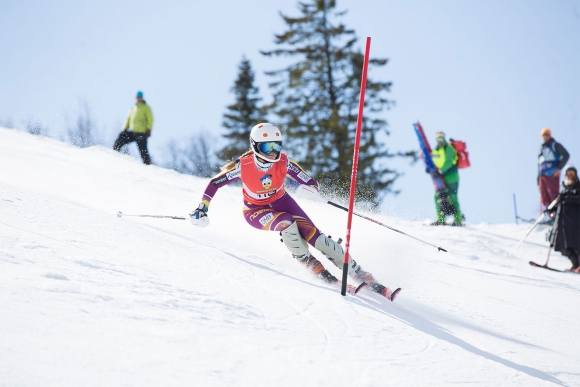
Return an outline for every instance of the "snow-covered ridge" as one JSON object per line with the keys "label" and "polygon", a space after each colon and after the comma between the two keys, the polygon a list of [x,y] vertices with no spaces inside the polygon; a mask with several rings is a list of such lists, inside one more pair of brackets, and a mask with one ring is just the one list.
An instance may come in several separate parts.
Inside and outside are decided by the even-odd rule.
{"label": "snow-covered ridge", "polygon": [[[0,386],[118,385],[281,386],[435,386],[452,385],[519,386],[580,385],[580,338],[576,333],[580,319],[580,276],[529,267],[528,260],[544,263],[548,252],[544,229],[537,229],[511,259],[508,254],[530,226],[474,224],[464,228],[430,228],[419,223],[373,214],[378,220],[448,249],[447,254],[355,217],[351,251],[356,260],[387,286],[404,288],[395,304],[368,292],[356,297],[341,297],[338,290],[321,283],[292,259],[276,233],[259,232],[246,225],[241,214],[241,195],[237,186],[220,189],[209,211],[211,226],[195,230],[188,221],[119,217],[115,213],[185,215],[197,205],[207,180],[144,164],[137,160],[100,147],[80,149],[53,140],[0,128]],[[298,199],[321,230],[337,238],[345,233],[346,213],[330,206]],[[550,260],[556,268],[567,268],[570,263],[557,252]],[[339,271],[322,261],[336,275]]]}

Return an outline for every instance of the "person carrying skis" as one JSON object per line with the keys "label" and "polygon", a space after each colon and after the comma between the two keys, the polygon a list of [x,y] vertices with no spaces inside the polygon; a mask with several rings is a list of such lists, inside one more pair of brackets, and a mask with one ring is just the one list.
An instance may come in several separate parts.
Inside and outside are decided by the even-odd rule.
{"label": "person carrying skis", "polygon": [[[455,210],[452,226],[463,226],[463,220],[457,196],[459,184],[459,177],[457,165],[458,156],[454,147],[446,141],[444,132],[436,132],[437,147],[431,153],[431,157],[436,167],[440,172],[448,191],[450,201]],[[437,220],[431,225],[446,225],[446,221],[445,216],[442,212],[438,200],[438,194],[436,191],[435,196],[435,201]]]}
{"label": "person carrying skis", "polygon": [[565,180],[562,184],[563,188],[562,192],[558,195],[558,204],[551,211],[557,213],[557,219],[552,232],[555,238],[554,250],[560,252],[569,258],[572,264],[570,271],[580,272],[580,184],[577,169],[570,165],[565,168]]}
{"label": "person carrying skis", "polygon": [[136,95],[136,104],[132,107],[126,120],[123,126],[123,130],[119,135],[115,142],[113,149],[119,152],[123,146],[132,142],[136,142],[142,159],[144,164],[151,165],[151,159],[147,147],[147,141],[151,134],[153,123],[153,116],[150,108],[143,98],[143,93],[139,90]]}
{"label": "person carrying skis", "polygon": [[[330,284],[340,285],[340,281],[327,270],[309,251],[309,245],[317,249],[336,266],[342,270],[344,258],[343,247],[319,230],[308,216],[284,189],[284,178],[289,177],[297,182],[306,190],[314,194],[318,194],[319,188],[318,183],[308,175],[298,164],[282,151],[283,135],[277,127],[269,123],[261,123],[252,128],[250,134],[251,149],[236,160],[225,165],[220,173],[211,179],[202,197],[201,204],[189,215],[194,226],[205,227],[210,223],[207,214],[212,199],[219,188],[236,181],[242,181],[243,213],[245,219],[252,227],[262,230],[280,232],[283,242],[296,260],[305,266],[321,279]],[[377,282],[371,273],[364,271],[355,260],[349,257],[348,276],[359,282],[365,282],[369,289],[393,301],[401,289],[393,291]],[[348,292],[354,295],[359,288],[348,284]]]}
{"label": "person carrying skis", "polygon": [[541,197],[541,202],[546,209],[557,196],[559,192],[560,174],[561,169],[565,166],[569,159],[569,154],[565,148],[553,139],[550,129],[544,128],[541,132],[543,143],[540,148],[538,159],[538,174],[537,181],[538,187]]}

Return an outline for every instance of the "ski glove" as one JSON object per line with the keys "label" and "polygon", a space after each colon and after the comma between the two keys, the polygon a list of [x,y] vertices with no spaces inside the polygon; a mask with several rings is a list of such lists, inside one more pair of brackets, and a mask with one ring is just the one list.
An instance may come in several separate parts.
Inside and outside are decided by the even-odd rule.
{"label": "ski glove", "polygon": [[297,188],[295,193],[297,197],[300,197],[308,199],[315,201],[320,201],[321,199],[319,191],[317,187],[312,185],[301,185]]}
{"label": "ski glove", "polygon": [[209,219],[207,215],[208,207],[207,202],[202,201],[197,208],[197,209],[190,213],[190,220],[192,224],[197,227],[207,227],[209,224]]}

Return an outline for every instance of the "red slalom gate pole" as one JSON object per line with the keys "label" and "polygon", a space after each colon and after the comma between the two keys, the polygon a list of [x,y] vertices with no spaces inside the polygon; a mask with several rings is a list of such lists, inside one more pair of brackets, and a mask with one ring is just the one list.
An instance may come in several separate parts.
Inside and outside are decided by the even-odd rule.
{"label": "red slalom gate pole", "polygon": [[366,88],[367,75],[370,50],[371,38],[367,36],[364,58],[360,93],[358,114],[356,132],[356,136],[354,148],[352,170],[351,176],[350,195],[347,225],[345,251],[343,269],[341,295],[346,296],[347,281],[347,277],[349,266],[349,254],[351,231],[356,185],[360,140],[361,135],[364,105],[364,100]]}

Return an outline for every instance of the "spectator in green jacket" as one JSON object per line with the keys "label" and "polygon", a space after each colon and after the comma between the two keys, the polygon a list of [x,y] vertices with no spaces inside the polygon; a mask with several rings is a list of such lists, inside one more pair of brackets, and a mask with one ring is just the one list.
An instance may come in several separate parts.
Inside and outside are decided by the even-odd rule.
{"label": "spectator in green jacket", "polygon": [[153,116],[150,107],[148,106],[143,98],[143,93],[139,90],[136,95],[136,104],[132,107],[126,120],[123,126],[123,130],[119,135],[113,147],[114,150],[120,151],[123,146],[135,141],[136,142],[141,156],[145,164],[150,165],[151,163],[151,159],[147,147],[147,139],[150,137],[153,124]]}
{"label": "spectator in green jacket", "polygon": [[[437,147],[432,151],[431,156],[435,165],[441,174],[448,191],[450,201],[455,210],[453,226],[463,226],[463,218],[457,196],[459,181],[459,177],[457,165],[458,155],[454,147],[446,141],[444,132],[436,132]],[[438,200],[438,194],[436,191],[435,200],[437,219],[432,225],[445,225],[446,221],[445,216],[442,212]]]}

